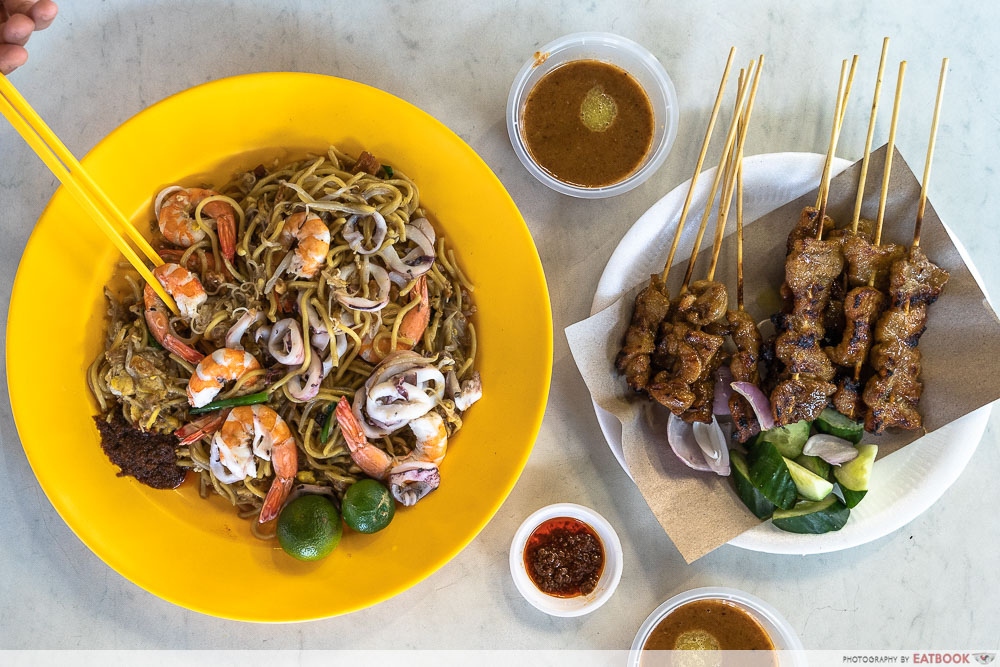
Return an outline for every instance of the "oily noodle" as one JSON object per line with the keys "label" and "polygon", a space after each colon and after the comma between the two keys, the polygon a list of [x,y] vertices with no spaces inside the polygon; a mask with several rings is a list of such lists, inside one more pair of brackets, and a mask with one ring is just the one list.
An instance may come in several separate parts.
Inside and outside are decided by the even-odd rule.
{"label": "oily noodle", "polygon": [[[416,246],[406,239],[406,224],[427,215],[420,205],[418,186],[396,169],[390,178],[350,172],[356,160],[332,146],[326,155],[253,172],[243,173],[197,205],[192,214],[206,237],[170,258],[198,274],[210,298],[190,323],[173,317],[169,326],[175,337],[205,353],[225,345],[226,332],[251,307],[266,315],[265,326],[292,316],[302,327],[307,357],[301,367],[284,367],[266,353],[266,338],[255,341],[256,324],[243,336],[243,345],[267,368],[246,375],[218,396],[222,398],[270,389],[270,405],[290,424],[301,452],[297,482],[330,486],[339,495],[362,475],[352,461],[334,418],[324,439],[323,430],[335,404],[343,395],[351,399],[373,370],[358,354],[364,338],[381,349],[395,349],[407,343],[445,371],[454,370],[460,382],[474,373],[476,346],[471,285],[439,229],[435,246],[436,262],[426,274],[431,307],[430,322],[421,341],[407,341],[399,330],[404,315],[417,305],[410,297],[415,281],[392,288],[390,302],[378,313],[347,311],[337,300],[333,290],[344,285],[338,270],[354,263],[352,290],[368,298],[376,288],[375,284],[356,284],[365,262],[382,262],[376,254],[364,256],[353,251],[341,233],[350,216],[357,215],[367,249],[376,230],[372,212],[382,214],[389,229],[382,247],[393,245],[401,258]],[[142,285],[133,271],[121,266],[108,289],[109,321],[105,350],[88,369],[88,383],[106,419],[117,411],[132,425],[159,432],[170,432],[190,421],[185,389],[195,366],[161,348],[151,336],[144,321]],[[223,485],[209,470],[210,436],[177,450],[177,463],[196,472],[202,497],[218,494],[234,505],[241,517],[256,516],[274,476],[269,462],[258,461],[256,477]],[[319,215],[331,231],[331,245],[321,272],[311,281],[277,273],[289,249],[281,231],[288,216],[304,209]],[[299,402],[289,393],[288,382],[308,368],[313,350],[306,306],[316,310],[329,337],[346,336],[347,351],[338,358],[332,344],[323,354],[333,365],[314,400]],[[215,221],[206,215],[205,207],[215,201],[230,205],[236,214],[236,255],[232,264],[222,256]],[[405,454],[412,446],[412,433],[405,428],[377,443],[392,455]],[[442,408],[452,433],[462,426],[452,401],[444,400]],[[257,523],[253,521],[253,532],[263,538]]]}

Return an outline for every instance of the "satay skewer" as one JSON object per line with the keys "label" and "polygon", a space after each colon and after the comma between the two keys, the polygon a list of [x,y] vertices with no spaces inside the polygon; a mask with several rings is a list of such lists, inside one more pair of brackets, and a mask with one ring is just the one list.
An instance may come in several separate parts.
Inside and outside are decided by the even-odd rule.
{"label": "satay skewer", "polygon": [[[857,65],[860,58],[856,53],[852,59],[847,79],[846,85],[843,91],[843,100],[836,118],[836,130],[839,134],[841,128],[846,114],[847,105],[855,74]],[[824,166],[821,178],[821,185],[818,191],[815,207],[819,210],[829,182],[829,177],[832,167],[832,155],[828,153]]]}
{"label": "satay skewer", "polygon": [[858,187],[852,219],[852,233],[857,233],[863,201],[873,139],[874,134],[886,59],[889,37],[884,37],[873,98],[864,150]]}
{"label": "satay skewer", "polygon": [[[698,233],[694,242],[687,268],[680,291],[681,295],[685,292],[691,280],[699,248],[704,236],[712,210],[712,204],[718,191],[720,183],[724,175],[725,162],[732,148],[737,133],[740,114],[735,114],[732,120],[723,149],[721,159],[708,195],[707,204],[700,223]],[[738,109],[744,109],[744,103],[750,87],[745,85],[738,97]],[[750,70],[754,68],[756,61],[751,61]]]}
{"label": "satay skewer", "polygon": [[677,249],[690,207],[697,182],[709,147],[712,134],[717,120],[736,49],[734,45],[730,50],[706,131],[700,152],[694,170],[675,233],[661,277],[661,282],[665,284]]}
{"label": "satay skewer", "polygon": [[[745,109],[737,115],[737,127],[739,134],[738,140],[733,148],[732,165],[731,170],[727,177],[721,200],[720,214],[717,219],[711,264],[707,276],[707,280],[713,280],[724,236],[726,224],[736,184],[736,176],[742,156],[747,133],[746,128],[749,123],[752,113],[763,64],[764,57],[762,53],[758,59]],[[742,92],[745,88],[746,82],[744,77]]]}
{"label": "satay skewer", "polygon": [[[942,62],[914,232],[914,239],[907,257],[896,261],[890,269],[889,307],[879,320],[876,330],[876,339],[880,341],[872,350],[873,377],[867,383],[863,397],[869,409],[865,421],[865,429],[878,434],[888,427],[898,427],[910,430],[920,428],[922,420],[917,407],[924,386],[919,382],[920,364],[919,340],[926,328],[928,307],[936,301],[949,279],[948,272],[932,263],[919,248],[922,220],[926,205],[926,198],[948,62],[946,57]],[[919,310],[913,311],[911,306],[916,306]]]}

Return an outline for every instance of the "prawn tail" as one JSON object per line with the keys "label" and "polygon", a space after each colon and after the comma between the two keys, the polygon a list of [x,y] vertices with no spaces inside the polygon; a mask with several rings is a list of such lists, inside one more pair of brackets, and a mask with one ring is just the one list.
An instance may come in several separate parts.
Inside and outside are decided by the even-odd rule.
{"label": "prawn tail", "polygon": [[271,486],[264,500],[259,517],[258,522],[263,524],[277,518],[291,490],[295,478],[288,478],[276,477]]}

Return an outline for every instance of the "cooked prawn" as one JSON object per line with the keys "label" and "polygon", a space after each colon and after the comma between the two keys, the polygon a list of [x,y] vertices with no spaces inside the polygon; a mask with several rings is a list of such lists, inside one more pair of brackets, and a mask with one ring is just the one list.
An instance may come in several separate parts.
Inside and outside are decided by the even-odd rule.
{"label": "cooked prawn", "polygon": [[218,348],[210,356],[203,358],[196,368],[188,383],[187,392],[189,404],[194,407],[202,407],[210,403],[221,390],[226,382],[237,380],[247,373],[259,369],[261,365],[252,354],[243,350],[237,350],[226,348]]}
{"label": "cooked prawn", "polygon": [[295,275],[305,278],[313,278],[324,262],[328,253],[331,239],[329,229],[319,216],[306,212],[299,212],[290,216],[286,221],[280,236],[281,243],[287,247],[295,246],[289,269]]}
{"label": "cooked prawn", "polygon": [[[429,323],[431,311],[426,277],[422,275],[418,278],[411,293],[411,302],[415,300],[419,303],[404,314],[399,325],[396,350],[411,350],[422,337]],[[370,363],[376,364],[382,361],[391,351],[391,339],[383,337],[376,340],[375,335],[364,337],[359,353],[362,358]]]}
{"label": "cooked prawn", "polygon": [[205,357],[202,353],[186,344],[171,333],[168,318],[169,311],[167,305],[156,293],[148,283],[144,286],[144,313],[148,329],[156,341],[166,349],[191,363],[197,364]]}
{"label": "cooked prawn", "polygon": [[257,404],[250,406],[240,406],[232,409],[213,439],[212,452],[213,473],[221,480],[237,481],[256,474],[256,464],[252,456],[271,462],[275,477],[265,497],[258,520],[261,524],[276,518],[289,493],[298,469],[297,446],[288,424],[272,409],[264,405]]}
{"label": "cooked prawn", "polygon": [[[172,186],[165,189],[158,195],[155,210],[159,228],[164,237],[172,243],[185,247],[189,247],[205,238],[206,234],[194,217],[194,212],[199,204],[205,199],[220,195],[215,191],[198,188],[182,188],[178,186]],[[235,253],[236,227],[234,207],[227,202],[217,200],[207,203],[202,210],[203,214],[215,221],[222,254],[231,262]]]}
{"label": "cooked prawn", "polygon": [[342,397],[338,403],[335,412],[352,459],[364,473],[373,478],[388,481],[394,497],[404,505],[411,506],[440,484],[438,468],[447,451],[448,433],[443,419],[437,412],[431,411],[409,422],[409,426],[416,439],[414,447],[405,457],[395,458],[369,442],[347,399]]}
{"label": "cooked prawn", "polygon": [[194,319],[200,306],[207,301],[207,293],[196,275],[187,269],[175,263],[165,263],[155,268],[152,272],[168,294],[175,300],[181,316],[188,320]]}

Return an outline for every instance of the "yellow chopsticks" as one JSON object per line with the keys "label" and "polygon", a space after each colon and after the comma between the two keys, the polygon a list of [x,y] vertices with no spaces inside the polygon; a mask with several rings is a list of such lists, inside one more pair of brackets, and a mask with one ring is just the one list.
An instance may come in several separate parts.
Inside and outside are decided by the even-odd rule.
{"label": "yellow chopsticks", "polygon": [[173,312],[178,313],[177,306],[153,275],[143,260],[118,232],[115,227],[122,229],[135,245],[155,267],[161,265],[163,261],[142,235],[130,224],[72,154],[58,138],[4,75],[0,74],[0,111],[102,230]]}

